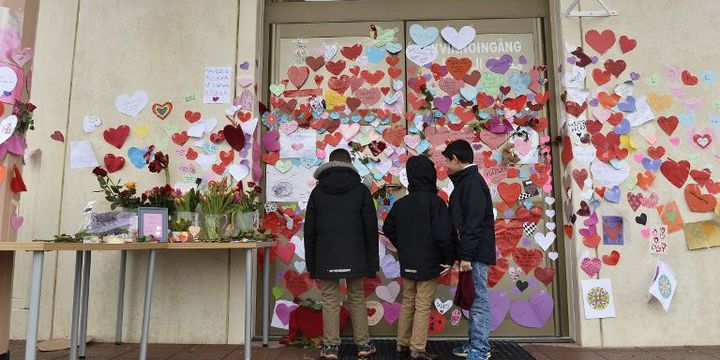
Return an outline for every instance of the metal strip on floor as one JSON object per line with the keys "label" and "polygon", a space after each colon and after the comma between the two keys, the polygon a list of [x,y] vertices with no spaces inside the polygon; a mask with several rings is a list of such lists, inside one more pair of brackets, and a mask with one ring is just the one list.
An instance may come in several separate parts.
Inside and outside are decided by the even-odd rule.
{"label": "metal strip on floor", "polygon": [[[492,360],[534,360],[535,358],[516,343],[512,341],[491,341]],[[428,352],[440,355],[440,359],[456,359],[460,360],[463,358],[455,357],[452,353],[452,349],[463,344],[459,341],[428,341],[426,349]],[[377,348],[378,352],[369,359],[373,360],[396,360],[395,353],[396,345],[395,341],[389,340],[374,340],[373,342]],[[357,348],[351,343],[343,343],[340,349],[340,360],[346,360],[357,359]]]}

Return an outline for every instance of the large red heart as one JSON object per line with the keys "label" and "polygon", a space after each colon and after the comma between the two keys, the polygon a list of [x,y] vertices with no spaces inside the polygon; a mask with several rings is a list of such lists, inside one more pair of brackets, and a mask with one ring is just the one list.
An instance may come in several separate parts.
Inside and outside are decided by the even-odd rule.
{"label": "large red heart", "polygon": [[406,132],[405,128],[401,126],[394,126],[396,127],[386,128],[383,133],[383,137],[385,141],[397,147],[401,147]]}
{"label": "large red heart", "polygon": [[619,39],[619,43],[622,53],[626,53],[632,50],[636,47],[637,43],[636,39],[631,39],[624,35],[621,35]]}
{"label": "large red heart", "polygon": [[507,222],[503,219],[497,219],[495,222],[495,232],[496,244],[502,256],[505,257],[513,253],[523,233],[523,227],[521,222],[515,218]]}
{"label": "large red heart", "polygon": [[291,83],[298,89],[300,89],[306,81],[309,75],[309,71],[308,67],[304,66],[290,66],[287,72],[288,77]]}
{"label": "large red heart", "polygon": [[713,195],[707,194],[703,194],[699,186],[695,184],[689,184],[685,189],[684,195],[690,210],[696,212],[708,212],[713,211],[717,203],[716,199]]}
{"label": "large red heart", "polygon": [[527,98],[524,94],[513,99],[509,98],[503,100],[503,105],[517,112],[521,111],[525,105]]}
{"label": "large red heart", "polygon": [[600,33],[596,30],[591,30],[585,33],[585,38],[586,42],[596,51],[601,54],[603,54],[615,44],[616,39],[615,35],[613,31],[608,29]]}
{"label": "large red heart", "polygon": [[346,75],[343,75],[339,77],[332,76],[328,81],[328,87],[333,90],[337,92],[338,94],[343,95],[350,85],[350,77]]}
{"label": "large red heart", "polygon": [[489,267],[488,274],[488,287],[493,287],[503,278],[509,267],[509,261],[505,258],[501,258],[496,260],[496,264]]}
{"label": "large red heart", "polygon": [[677,127],[679,123],[679,119],[675,116],[663,117],[665,116],[660,116],[657,120],[658,124],[663,131],[669,136],[671,136]]}
{"label": "large red heart", "polygon": [[530,223],[537,224],[541,218],[543,214],[543,209],[538,206],[533,206],[532,208],[528,209],[524,207],[520,207],[515,214],[515,219],[523,223]]}
{"label": "large red heart", "polygon": [[121,156],[116,156],[112,154],[106,154],[104,157],[104,164],[108,171],[108,172],[113,173],[123,168],[125,164],[125,159]]}
{"label": "large red heart", "polygon": [[322,67],[325,63],[325,59],[324,56],[312,57],[314,56],[307,56],[305,60],[306,64],[314,71],[316,71]]}
{"label": "large red heart", "polygon": [[616,265],[619,261],[620,257],[620,253],[616,250],[612,250],[610,254],[611,255],[604,255],[602,258],[603,263],[607,265],[612,266]]}
{"label": "large red heart", "polygon": [[572,172],[572,176],[576,182],[580,189],[584,189],[585,181],[588,177],[588,173],[587,169],[574,169]]}
{"label": "large red heart", "polygon": [[442,332],[445,328],[447,324],[447,320],[444,315],[443,315],[436,310],[432,310],[430,314],[428,326],[428,334],[437,334]]}
{"label": "large red heart", "polygon": [[555,274],[555,270],[550,266],[543,268],[539,267],[534,270],[534,272],[535,278],[547,286],[548,286],[551,281],[552,281]]}
{"label": "large red heart", "polygon": [[516,205],[519,196],[521,192],[521,185],[518,183],[506,184],[508,183],[501,182],[498,186],[498,191],[502,199],[510,206]]}
{"label": "large red heart", "polygon": [[592,73],[592,76],[594,80],[598,86],[601,86],[609,82],[612,74],[608,71],[605,71],[595,68]]}
{"label": "large red heart", "polygon": [[285,281],[286,288],[290,291],[294,298],[298,298],[299,296],[312,289],[313,284],[310,278],[310,274],[306,272],[300,274],[295,270],[290,270],[286,271],[283,277]]}
{"label": "large red heart", "polygon": [[380,70],[375,70],[377,71],[373,72],[367,70],[363,70],[361,73],[361,77],[371,85],[374,85],[381,81],[384,76],[384,72]]}
{"label": "large red heart", "polygon": [[462,80],[472,66],[472,61],[468,58],[463,58],[449,57],[445,62],[446,67],[448,71],[454,78],[458,80]]}
{"label": "large red heart", "polygon": [[130,128],[126,125],[121,125],[116,128],[109,128],[104,131],[103,134],[104,139],[110,144],[114,146],[119,149],[121,149],[130,133]]}
{"label": "large red heart", "polygon": [[362,52],[363,46],[359,44],[355,44],[351,46],[346,46],[342,48],[341,49],[340,51],[343,56],[350,60],[355,60]]}
{"label": "large red heart", "polygon": [[244,132],[240,126],[235,126],[228,124],[223,128],[223,132],[225,139],[232,148],[238,151],[240,151],[244,148],[245,144],[245,137]]}
{"label": "large red heart", "polygon": [[288,242],[289,243],[282,244],[278,244],[277,247],[277,254],[278,256],[285,264],[289,264],[292,259],[295,252],[295,244]]}
{"label": "large red heart", "polygon": [[528,249],[520,247],[513,250],[513,259],[518,266],[523,270],[525,274],[529,274],[531,270],[538,266],[541,262],[543,257],[543,252],[537,249]]}
{"label": "large red heart", "polygon": [[667,159],[661,164],[660,168],[661,172],[675,187],[680,188],[684,185],[689,174],[690,165],[688,161],[684,160],[677,162],[671,159]]}
{"label": "large red heart", "polygon": [[344,70],[346,66],[346,62],[343,60],[340,60],[336,61],[328,61],[325,66],[328,71],[333,74],[337,76]]}
{"label": "large red heart", "polygon": [[617,78],[624,71],[626,67],[626,65],[625,61],[621,60],[615,60],[609,59],[604,62],[604,68],[614,76]]}

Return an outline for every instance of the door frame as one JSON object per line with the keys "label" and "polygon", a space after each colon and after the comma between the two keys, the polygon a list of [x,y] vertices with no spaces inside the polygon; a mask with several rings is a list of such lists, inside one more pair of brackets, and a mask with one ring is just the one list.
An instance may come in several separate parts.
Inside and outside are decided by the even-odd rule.
{"label": "door frame", "polygon": [[[276,25],[285,24],[322,24],[333,23],[426,21],[449,20],[528,19],[537,19],[537,29],[536,34],[540,34],[541,50],[537,62],[547,64],[547,87],[551,94],[547,110],[550,125],[551,149],[553,172],[553,195],[556,200],[555,224],[562,224],[564,219],[562,203],[562,184],[563,167],[561,166],[559,142],[555,140],[560,136],[560,125],[557,103],[556,63],[553,48],[557,31],[552,25],[557,19],[552,16],[550,0],[503,0],[501,5],[491,0],[340,0],[334,1],[276,0],[264,0],[265,4],[264,13],[263,49],[262,84],[269,85],[272,75],[272,51]],[[571,328],[574,317],[570,312],[574,307],[569,306],[573,293],[568,291],[568,272],[567,258],[575,258],[565,253],[570,249],[566,247],[562,230],[557,228],[557,250],[560,255],[555,264],[556,278],[552,285],[557,293],[556,301],[555,332],[554,337],[542,337],[537,340],[560,339],[568,339],[571,334]],[[269,91],[265,90],[259,95],[264,103],[268,103]],[[532,342],[533,338],[522,338]]]}

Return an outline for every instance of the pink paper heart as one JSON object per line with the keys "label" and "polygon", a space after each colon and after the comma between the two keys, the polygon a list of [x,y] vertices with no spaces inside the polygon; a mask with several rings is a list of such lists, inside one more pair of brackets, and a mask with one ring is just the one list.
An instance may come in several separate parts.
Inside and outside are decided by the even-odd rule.
{"label": "pink paper heart", "polygon": [[598,258],[584,258],[581,263],[581,267],[582,269],[588,276],[593,277],[597,274],[599,273],[601,266],[601,260]]}
{"label": "pink paper heart", "polygon": [[644,155],[642,154],[635,154],[633,157],[636,162],[641,163],[642,163],[643,158],[644,160]]}
{"label": "pink paper heart", "polygon": [[12,215],[10,222],[11,223],[11,227],[16,231],[23,225],[24,219],[22,216],[14,215]]}
{"label": "pink paper heart", "polygon": [[680,141],[679,137],[675,136],[676,137],[671,137],[669,140],[671,144],[676,146],[679,145]]}
{"label": "pink paper heart", "polygon": [[384,311],[384,318],[389,324],[393,324],[399,317],[401,308],[401,304],[397,303],[391,303],[383,302],[382,304]]}
{"label": "pink paper heart", "polygon": [[28,61],[33,57],[34,51],[32,48],[26,48],[22,49],[16,49],[12,52],[11,56],[13,61],[21,67]]}
{"label": "pink paper heart", "polygon": [[641,235],[645,238],[647,239],[649,237],[650,233],[650,229],[648,228],[643,228],[641,231]]}
{"label": "pink paper heart", "polygon": [[596,118],[598,120],[603,123],[605,123],[609,118],[612,114],[612,112],[608,110],[603,107],[599,107],[594,110],[593,109],[593,114]]}
{"label": "pink paper heart", "polygon": [[587,228],[583,228],[579,229],[579,234],[584,237],[591,237],[597,233],[596,227],[597,226],[593,225]]}
{"label": "pink paper heart", "polygon": [[544,192],[549,193],[552,191],[552,185],[551,183],[547,183],[549,184],[544,185],[542,189],[543,189]]}

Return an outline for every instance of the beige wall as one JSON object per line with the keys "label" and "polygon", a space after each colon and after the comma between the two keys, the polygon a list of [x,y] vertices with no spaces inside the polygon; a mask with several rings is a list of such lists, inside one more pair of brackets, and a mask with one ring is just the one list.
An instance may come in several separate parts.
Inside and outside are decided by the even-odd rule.
{"label": "beige wall", "polygon": [[[108,126],[138,122],[117,113],[112,105],[117,94],[145,88],[153,102],[172,100],[176,106],[172,118],[178,121],[188,106],[180,99],[188,92],[202,93],[202,68],[207,65],[232,65],[260,57],[258,25],[262,11],[262,0],[216,0],[212,6],[196,1],[86,1],[41,1],[32,100],[40,106],[36,113],[37,130],[30,135],[30,147],[43,147],[43,157],[28,165],[25,176],[31,191],[23,197],[23,213],[28,220],[19,237],[24,240],[77,230],[77,210],[84,205],[96,183],[88,171],[72,171],[64,165],[66,145],[47,140],[49,133],[60,128],[69,140],[89,138],[80,129],[84,114],[100,115]],[[576,297],[582,279],[588,278],[578,267],[581,253],[586,249],[578,239],[566,239],[571,328],[573,338],[585,346],[637,346],[717,344],[720,338],[718,300],[713,296],[720,288],[715,275],[720,248],[690,252],[686,249],[682,232],[672,234],[669,260],[681,284],[668,314],[656,302],[648,303],[646,294],[655,258],[649,254],[633,214],[624,200],[617,206],[605,202],[598,214],[619,214],[625,216],[626,245],[618,248],[623,256],[618,267],[603,267],[599,277],[612,279],[617,310],[616,319],[584,320],[582,301]],[[555,64],[564,63],[564,42],[583,45],[582,34],[589,29],[610,29],[638,40],[638,48],[623,56],[615,49],[603,58],[623,58],[629,69],[644,76],[661,72],[666,65],[676,65],[697,72],[708,70],[720,71],[716,61],[720,53],[715,21],[720,15],[720,9],[713,0],[605,0],[620,15],[612,18],[567,18],[562,14],[572,0],[553,0]],[[163,253],[158,257],[151,334],[152,342],[238,343],[242,336],[244,262],[240,253],[211,252],[205,253]],[[51,254],[46,261],[40,332],[41,338],[68,336],[73,264],[73,254],[65,254],[56,259]],[[113,339],[118,254],[106,253],[93,258],[89,333],[101,342]],[[125,341],[138,341],[139,335],[146,255],[134,254],[129,258],[126,302]],[[23,338],[27,302],[28,256],[17,256],[12,337]],[[704,98],[706,103],[696,121],[698,125],[707,121],[709,103],[716,99],[717,84],[694,89],[691,96]],[[659,174],[652,189],[664,200],[680,194]],[[126,167],[124,178],[141,178],[141,187],[159,182],[157,178]],[[659,129],[658,141],[679,158],[693,151],[687,145],[671,149]],[[676,198],[686,222],[709,217],[690,213],[681,196]],[[191,108],[221,117],[225,108],[201,105],[198,101]],[[159,127],[158,122],[146,108],[139,119]],[[98,159],[111,148],[102,141],[95,141]],[[126,146],[150,144],[131,135]],[[649,91],[642,78],[636,85],[637,95]],[[654,212],[647,208],[649,226],[659,222]],[[633,136],[643,152],[647,146],[634,129]],[[583,8],[596,7],[595,1],[582,0]],[[703,161],[715,164],[711,152],[706,152]],[[674,105],[673,112],[683,112],[682,105]],[[610,251],[601,245],[598,256]],[[632,161],[632,175],[639,169]],[[566,171],[579,167],[575,161]]]}

